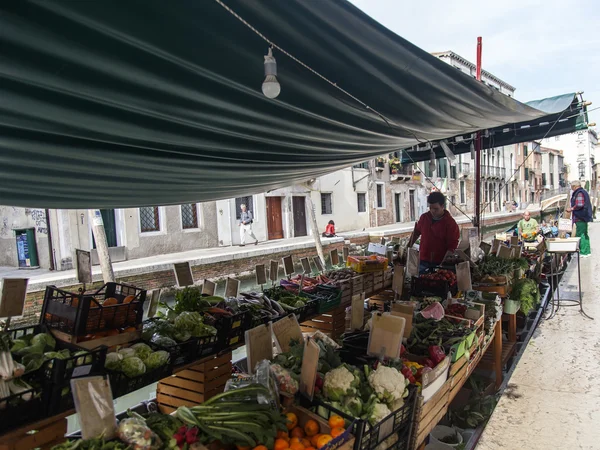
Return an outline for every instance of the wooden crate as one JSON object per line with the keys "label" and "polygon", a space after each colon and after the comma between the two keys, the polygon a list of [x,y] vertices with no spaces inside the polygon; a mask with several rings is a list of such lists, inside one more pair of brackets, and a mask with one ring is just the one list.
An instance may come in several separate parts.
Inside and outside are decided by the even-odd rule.
{"label": "wooden crate", "polygon": [[417,400],[417,409],[415,419],[415,426],[413,434],[415,444],[414,448],[418,447],[435,427],[447,412],[449,403],[449,396],[451,388],[451,379],[450,377],[434,395],[434,396],[424,404],[422,395]]}
{"label": "wooden crate", "polygon": [[378,311],[384,312],[385,306],[390,304],[394,299],[394,293],[391,291],[382,291],[368,298],[368,303],[369,307],[376,306]]}
{"label": "wooden crate", "polygon": [[344,305],[345,306],[351,304],[352,294],[352,290],[353,284],[352,279],[349,279],[339,283],[339,287],[342,292],[340,303],[340,306]]}
{"label": "wooden crate", "polygon": [[50,329],[50,331],[55,338],[61,341],[71,344],[75,344],[86,349],[91,350],[103,345],[107,346],[109,348],[126,344],[141,339],[141,331],[142,325],[139,325],[139,330],[137,331],[124,332],[113,336],[108,336],[90,340],[85,340],[85,336],[74,336],[55,329]]}
{"label": "wooden crate", "polygon": [[362,294],[364,291],[364,277],[363,275],[359,275],[357,276],[352,278],[352,296]]}
{"label": "wooden crate", "polygon": [[363,283],[363,288],[366,296],[368,297],[372,295],[373,294],[374,282],[374,273],[368,273],[363,275],[364,278]]}
{"label": "wooden crate", "polygon": [[66,415],[71,415],[73,411],[66,412],[23,427],[0,436],[0,450],[27,450],[39,448],[43,450],[48,450],[66,440],[64,436],[67,432],[67,422]]}
{"label": "wooden crate", "polygon": [[157,402],[161,413],[168,414],[174,411],[180,406],[192,406],[200,404],[223,391],[227,380],[231,377],[232,367],[231,359],[233,354],[229,351],[222,354],[211,356],[182,367],[171,376],[160,380],[157,387]]}
{"label": "wooden crate", "polygon": [[384,289],[391,288],[393,283],[393,270],[391,269],[386,269],[386,270],[383,274],[383,287]]}
{"label": "wooden crate", "polygon": [[384,274],[383,270],[382,272],[377,272],[373,273],[373,283],[376,284],[383,283]]}
{"label": "wooden crate", "polygon": [[311,319],[301,323],[301,330],[305,333],[311,333],[317,331],[321,331],[326,334],[335,339],[345,332],[346,324],[346,317],[345,306],[340,306],[324,314],[316,316]]}

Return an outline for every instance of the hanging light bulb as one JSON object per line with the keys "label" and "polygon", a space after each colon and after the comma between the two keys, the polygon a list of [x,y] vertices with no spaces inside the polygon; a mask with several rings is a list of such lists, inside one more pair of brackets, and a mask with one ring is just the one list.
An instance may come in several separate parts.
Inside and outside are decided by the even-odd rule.
{"label": "hanging light bulb", "polygon": [[277,73],[277,66],[275,57],[273,57],[272,52],[272,48],[268,48],[268,54],[264,56],[264,65],[265,79],[262,85],[262,91],[264,95],[268,98],[272,99],[276,98],[280,94],[281,88],[279,83],[276,77]]}
{"label": "hanging light bulb", "polygon": [[429,169],[431,173],[435,172],[436,170],[435,154],[433,150],[430,150],[430,154]]}
{"label": "hanging light bulb", "polygon": [[471,159],[474,160],[475,160],[475,147],[473,142],[471,142],[470,147]]}

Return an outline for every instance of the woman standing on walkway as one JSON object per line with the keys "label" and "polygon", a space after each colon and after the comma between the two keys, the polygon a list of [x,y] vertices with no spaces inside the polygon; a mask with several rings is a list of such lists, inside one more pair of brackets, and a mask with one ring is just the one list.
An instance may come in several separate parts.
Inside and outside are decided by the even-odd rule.
{"label": "woman standing on walkway", "polygon": [[593,221],[592,207],[589,195],[587,191],[583,189],[579,180],[576,180],[570,183],[573,191],[571,198],[571,207],[566,209],[567,212],[573,212],[573,219],[576,229],[575,237],[580,237],[580,253],[581,257],[587,257],[591,256],[590,240],[588,233],[588,223]]}

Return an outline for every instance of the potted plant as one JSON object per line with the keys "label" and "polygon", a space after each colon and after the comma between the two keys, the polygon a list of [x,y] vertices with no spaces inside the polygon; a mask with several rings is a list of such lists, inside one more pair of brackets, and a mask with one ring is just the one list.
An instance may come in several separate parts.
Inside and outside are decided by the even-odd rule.
{"label": "potted plant", "polygon": [[392,174],[396,174],[400,172],[400,170],[402,167],[402,165],[399,159],[400,158],[394,158],[389,161],[390,169],[390,170]]}
{"label": "potted plant", "polygon": [[376,162],[376,166],[380,168],[383,168],[385,166],[386,160],[384,157],[377,157]]}
{"label": "potted plant", "polygon": [[509,315],[515,314],[518,312],[521,307],[521,301],[519,300],[512,299],[508,296],[504,301],[503,312],[506,314],[511,314]]}

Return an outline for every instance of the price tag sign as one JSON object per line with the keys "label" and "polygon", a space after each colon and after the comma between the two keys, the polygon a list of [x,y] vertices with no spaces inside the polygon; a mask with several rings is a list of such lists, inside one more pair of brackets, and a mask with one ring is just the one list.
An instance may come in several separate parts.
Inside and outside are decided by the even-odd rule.
{"label": "price tag sign", "polygon": [[92,283],[92,275],[91,252],[87,251],[76,249],[77,274],[79,283]]}
{"label": "price tag sign", "polygon": [[265,284],[266,284],[267,280],[266,273],[265,264],[255,265],[256,275],[256,283],[261,286]]}
{"label": "price tag sign", "polygon": [[300,259],[300,261],[302,265],[304,273],[306,274],[310,274],[312,271],[310,264],[310,263],[307,257],[305,257]]}
{"label": "price tag sign", "polygon": [[21,316],[23,312],[27,289],[28,282],[28,278],[4,278],[2,281],[2,286],[0,300],[0,318],[5,318],[17,316]]}
{"label": "price tag sign", "polygon": [[174,266],[174,271],[177,283],[179,287],[192,286],[194,282],[190,264],[189,262],[183,262],[181,263],[176,263],[172,266]]}
{"label": "price tag sign", "polygon": [[386,314],[377,313],[372,316],[372,323],[369,337],[368,350],[369,355],[381,358],[385,357],[395,359],[400,356],[401,346],[405,325],[405,318]]}
{"label": "price tag sign", "polygon": [[292,256],[288,256],[283,258],[282,257],[282,261],[284,266],[284,271],[286,276],[291,276],[294,272],[294,265],[293,261]]}
{"label": "price tag sign", "polygon": [[203,295],[214,296],[215,294],[216,288],[216,284],[213,282],[209,280],[205,279],[203,285],[202,289],[202,293]]}
{"label": "price tag sign", "polygon": [[303,337],[302,332],[296,316],[293,313],[272,324],[272,328],[275,339],[276,345],[281,352],[288,352],[290,349],[290,342],[294,340],[302,343]]}
{"label": "price tag sign", "polygon": [[395,265],[394,268],[394,272],[392,282],[392,290],[396,293],[398,297],[401,297],[403,292],[405,276],[405,267],[402,265]]}
{"label": "price tag sign", "polygon": [[324,268],[320,258],[317,256],[312,257],[314,265],[317,267],[318,272],[323,272],[324,270]]}
{"label": "price tag sign", "polygon": [[483,251],[485,255],[488,255],[490,252],[492,248],[492,245],[488,243],[484,242],[481,242],[479,248]]}
{"label": "price tag sign", "polygon": [[330,257],[331,263],[334,267],[335,266],[339,265],[339,255],[337,249],[334,249],[330,251]]}
{"label": "price tag sign", "polygon": [[279,262],[277,261],[271,260],[270,262],[269,279],[273,282],[274,282],[278,281],[279,277],[278,273],[279,271]]}
{"label": "price tag sign", "polygon": [[513,250],[514,257],[516,258],[520,258],[522,254],[522,251],[523,247],[517,244],[515,245],[511,245],[511,249]]}
{"label": "price tag sign", "polygon": [[511,246],[517,246],[519,242],[518,236],[511,236],[510,238],[510,242]]}
{"label": "price tag sign", "polygon": [[466,262],[462,262],[456,265],[457,285],[458,290],[462,292],[466,292],[472,290],[472,284],[470,266],[470,264],[467,260]]}
{"label": "price tag sign", "polygon": [[352,297],[351,310],[351,330],[362,330],[364,323],[364,305],[365,293],[353,295]]}
{"label": "price tag sign", "polygon": [[272,323],[265,325],[261,325],[255,328],[246,331],[245,334],[247,355],[248,369],[250,374],[253,374],[256,366],[261,360],[272,360],[273,356],[272,327]]}
{"label": "price tag sign", "polygon": [[241,282],[239,280],[231,278],[228,277],[226,281],[225,292],[225,297],[228,298],[236,298],[239,296],[240,286]]}
{"label": "price tag sign", "polygon": [[305,344],[302,361],[299,391],[304,395],[311,400],[313,399],[318,367],[320,348],[312,339],[308,339]]}
{"label": "price tag sign", "polygon": [[159,302],[162,289],[156,289],[152,291],[150,303],[148,311],[148,318],[153,318],[156,314],[158,307]]}
{"label": "price tag sign", "polygon": [[501,258],[505,258],[507,259],[512,257],[512,252],[511,248],[505,245],[500,245],[497,252],[497,257]]}
{"label": "price tag sign", "polygon": [[96,438],[101,435],[107,440],[114,438],[117,430],[117,423],[114,409],[112,393],[108,379],[100,376],[95,377],[75,378],[70,381],[82,434],[84,440]]}
{"label": "price tag sign", "polygon": [[503,242],[497,239],[494,239],[492,242],[491,253],[493,254],[497,254],[498,251],[500,246],[502,243]]}

